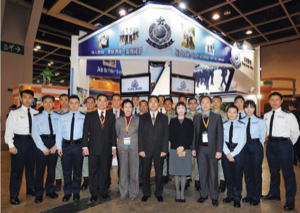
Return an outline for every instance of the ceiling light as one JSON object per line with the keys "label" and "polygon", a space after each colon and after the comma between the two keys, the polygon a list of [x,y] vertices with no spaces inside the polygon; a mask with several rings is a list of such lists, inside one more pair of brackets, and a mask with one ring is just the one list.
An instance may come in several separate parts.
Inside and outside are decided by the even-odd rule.
{"label": "ceiling light", "polygon": [[261,99],[262,97],[261,93],[260,95],[259,93],[257,96],[258,99]]}
{"label": "ceiling light", "polygon": [[49,63],[48,62],[48,66],[51,66],[53,64]]}
{"label": "ceiling light", "polygon": [[39,45],[36,46],[37,49],[41,49],[41,46]]}
{"label": "ceiling light", "polygon": [[56,76],[60,75],[60,73],[58,72],[56,72],[55,75]]}
{"label": "ceiling light", "polygon": [[226,15],[226,16],[231,14],[231,11],[226,11],[225,10],[224,15]]}
{"label": "ceiling light", "polygon": [[40,80],[37,80],[37,83],[40,83]]}
{"label": "ceiling light", "polygon": [[219,19],[221,17],[217,14],[214,14],[212,18],[215,20]]}
{"label": "ceiling light", "polygon": [[186,9],[186,5],[185,4],[181,2],[179,5],[180,8],[185,9]]}
{"label": "ceiling light", "polygon": [[64,83],[64,82],[63,78],[61,81],[60,79],[60,83]]}
{"label": "ceiling light", "polygon": [[248,35],[252,34],[252,30],[247,30],[246,33]]}
{"label": "ceiling light", "polygon": [[101,27],[103,25],[100,23],[95,23],[94,26],[97,27]]}
{"label": "ceiling light", "polygon": [[54,64],[53,60],[52,62],[51,60],[50,64]]}
{"label": "ceiling light", "polygon": [[34,51],[38,51],[38,49],[36,48],[34,48]]}
{"label": "ceiling light", "polygon": [[127,12],[123,9],[122,8],[119,12],[120,16],[124,16],[126,13]]}

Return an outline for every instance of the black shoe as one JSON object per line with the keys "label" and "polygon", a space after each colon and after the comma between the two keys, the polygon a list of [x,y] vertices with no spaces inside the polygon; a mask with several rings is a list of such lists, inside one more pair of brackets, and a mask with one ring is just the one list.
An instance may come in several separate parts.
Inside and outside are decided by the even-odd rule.
{"label": "black shoe", "polygon": [[56,192],[61,191],[61,179],[57,179],[56,181],[55,190]]}
{"label": "black shoe", "polygon": [[80,195],[78,194],[73,194],[73,200],[75,201],[79,201],[80,199]]}
{"label": "black shoe", "polygon": [[105,193],[107,194],[102,194],[102,197],[103,199],[108,201],[109,199],[110,201],[110,197],[109,194]]}
{"label": "black shoe", "polygon": [[91,202],[93,202],[97,201],[98,196],[97,195],[93,196],[93,194],[90,199]]}
{"label": "black shoe", "polygon": [[220,204],[219,203],[218,200],[212,200],[212,205],[216,207]]}
{"label": "black shoe", "polygon": [[196,181],[195,179],[195,187],[198,192],[200,189],[200,181]]}
{"label": "black shoe", "polygon": [[240,201],[234,201],[234,205],[233,203],[234,208],[240,208],[241,206]]}
{"label": "black shoe", "polygon": [[54,192],[50,192],[52,193],[46,193],[46,196],[48,196],[52,199],[58,198],[58,194]]}
{"label": "black shoe", "polygon": [[269,194],[261,197],[263,198],[261,199],[266,200],[281,200],[280,196],[274,196]]}
{"label": "black shoe", "polygon": [[10,201],[11,205],[16,205],[20,204],[20,201],[18,197],[10,197]]}
{"label": "black shoe", "polygon": [[89,178],[88,177],[84,177],[84,181],[81,187],[82,190],[86,190],[88,188],[89,182]]}
{"label": "black shoe", "polygon": [[259,205],[260,201],[261,200],[251,200],[250,203],[250,205],[254,206]]}
{"label": "black shoe", "polygon": [[35,191],[31,189],[29,189],[28,191],[27,189],[26,195],[30,195],[35,196]]}
{"label": "black shoe", "polygon": [[147,201],[149,197],[150,196],[146,196],[144,195],[141,200],[143,202],[147,202]]}
{"label": "black shoe", "polygon": [[43,200],[43,195],[39,195],[41,196],[36,196],[35,201],[35,203],[41,203]]}
{"label": "black shoe", "polygon": [[69,201],[69,200],[71,196],[71,194],[67,194],[69,195],[64,195],[63,200],[62,198],[62,202],[66,202]]}
{"label": "black shoe", "polygon": [[175,197],[175,202],[181,202],[181,199],[176,199]]}
{"label": "black shoe", "polygon": [[220,183],[219,190],[221,193],[225,192],[226,186],[226,182],[224,180],[220,180]]}
{"label": "black shoe", "polygon": [[163,197],[161,196],[156,196],[158,202],[163,202]]}
{"label": "black shoe", "polygon": [[180,199],[182,200],[179,202],[184,203],[186,202],[186,199]]}
{"label": "black shoe", "polygon": [[232,203],[230,202],[235,201],[231,198],[227,197],[223,199],[223,202],[226,203]]}
{"label": "black shoe", "polygon": [[205,201],[205,200],[209,199],[207,197],[205,198],[201,197],[196,201],[199,203],[204,203]]}
{"label": "black shoe", "polygon": [[244,197],[242,200],[242,202],[251,202],[252,200],[252,198],[248,197]]}
{"label": "black shoe", "polygon": [[289,211],[293,211],[295,206],[294,203],[290,203],[286,202],[284,206],[284,210]]}

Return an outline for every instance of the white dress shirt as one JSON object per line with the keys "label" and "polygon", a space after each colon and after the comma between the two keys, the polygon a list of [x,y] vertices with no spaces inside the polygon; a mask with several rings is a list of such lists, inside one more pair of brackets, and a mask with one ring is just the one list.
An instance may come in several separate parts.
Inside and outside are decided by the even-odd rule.
{"label": "white dress shirt", "polygon": [[162,108],[158,108],[158,112],[160,112],[164,114],[166,113],[166,111],[164,107]]}

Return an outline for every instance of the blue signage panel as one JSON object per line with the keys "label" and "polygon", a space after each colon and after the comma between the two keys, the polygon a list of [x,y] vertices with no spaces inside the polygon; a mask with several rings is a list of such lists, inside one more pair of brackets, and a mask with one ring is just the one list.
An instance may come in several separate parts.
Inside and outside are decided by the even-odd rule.
{"label": "blue signage panel", "polygon": [[120,77],[122,74],[122,70],[121,65],[119,60],[87,60],[87,63],[86,74],[92,76],[112,77]]}

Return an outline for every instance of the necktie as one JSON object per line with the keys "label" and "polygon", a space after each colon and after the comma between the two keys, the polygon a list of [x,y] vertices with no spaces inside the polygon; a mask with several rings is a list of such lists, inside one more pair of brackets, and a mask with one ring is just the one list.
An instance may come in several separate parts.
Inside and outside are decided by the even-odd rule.
{"label": "necktie", "polygon": [[250,128],[250,123],[251,121],[250,120],[251,118],[248,119],[247,130],[247,139],[251,139]]}
{"label": "necktie", "polygon": [[105,119],[104,115],[104,111],[101,111],[100,120],[102,129],[104,127],[104,123]]}
{"label": "necktie", "polygon": [[115,111],[115,116],[117,120],[118,117],[118,113],[117,115],[118,111]]}
{"label": "necktie", "polygon": [[137,108],[135,108],[135,113],[134,113],[136,116],[137,112]]}
{"label": "necktie", "polygon": [[269,138],[272,137],[272,133],[273,123],[275,111],[273,111],[273,113],[271,117],[270,125],[269,130]]}
{"label": "necktie", "polygon": [[28,109],[28,113],[29,127],[29,133],[33,132],[32,131],[32,119],[29,107]]}
{"label": "necktie", "polygon": [[241,113],[239,113],[239,119],[241,119]]}
{"label": "necktie", "polygon": [[70,139],[72,142],[73,138],[74,127],[75,117],[75,113],[73,113],[72,121],[71,124],[71,128]]}
{"label": "necktie", "polygon": [[50,114],[48,114],[48,120],[50,132],[51,135],[53,135],[53,129],[51,119]]}
{"label": "necktie", "polygon": [[233,122],[231,122],[231,124],[229,132],[229,144],[232,144],[233,130]]}
{"label": "necktie", "polygon": [[162,113],[162,107],[160,110],[160,113]]}
{"label": "necktie", "polygon": [[155,123],[155,118],[156,120],[155,116],[155,113],[153,113],[153,123]]}

